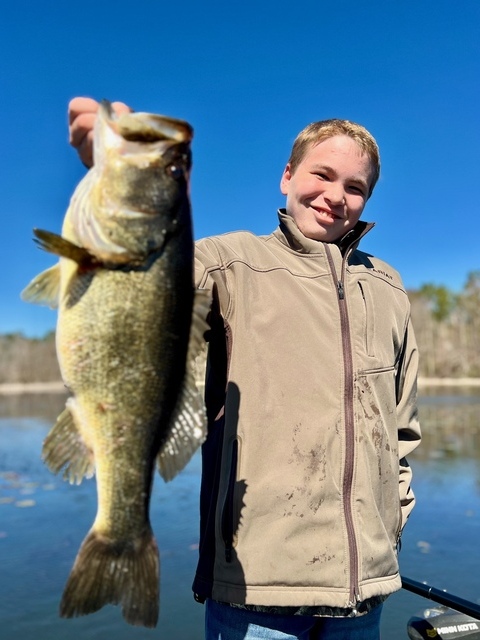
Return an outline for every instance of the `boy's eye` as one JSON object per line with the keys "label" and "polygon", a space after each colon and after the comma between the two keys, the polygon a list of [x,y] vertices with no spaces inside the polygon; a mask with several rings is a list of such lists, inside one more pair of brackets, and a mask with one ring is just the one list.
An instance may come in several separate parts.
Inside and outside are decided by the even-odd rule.
{"label": "boy's eye", "polygon": [[364,190],[362,187],[354,185],[349,186],[349,190],[357,194],[364,196],[365,194]]}

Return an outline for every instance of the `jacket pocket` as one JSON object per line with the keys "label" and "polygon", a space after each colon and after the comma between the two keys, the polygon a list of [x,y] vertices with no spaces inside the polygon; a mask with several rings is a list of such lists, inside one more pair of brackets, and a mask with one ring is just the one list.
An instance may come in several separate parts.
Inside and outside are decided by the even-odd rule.
{"label": "jacket pocket", "polygon": [[[374,556],[382,548],[386,558],[397,550],[402,524],[402,517],[399,488],[398,430],[396,404],[395,366],[387,366],[363,371],[357,376],[358,392],[357,413],[359,417],[359,459],[357,478],[360,484],[359,501],[363,526],[366,532],[371,532],[374,543],[368,542],[369,550],[365,557]],[[370,495],[370,500],[365,499],[365,495]]]}
{"label": "jacket pocket", "polygon": [[221,529],[225,550],[225,558],[226,562],[231,562],[232,558],[233,544],[236,527],[235,519],[234,498],[237,474],[238,454],[238,440],[236,439],[232,442],[231,461],[227,488],[221,516]]}
{"label": "jacket pocket", "polygon": [[368,356],[373,357],[375,356],[374,345],[374,314],[373,301],[368,282],[365,280],[360,279],[358,283],[364,306],[365,328],[364,334],[365,346],[365,351]]}

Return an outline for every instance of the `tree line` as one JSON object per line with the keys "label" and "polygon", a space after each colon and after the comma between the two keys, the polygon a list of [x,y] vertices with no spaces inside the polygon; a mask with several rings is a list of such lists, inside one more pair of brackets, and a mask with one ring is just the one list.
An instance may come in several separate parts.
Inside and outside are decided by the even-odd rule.
{"label": "tree line", "polygon": [[471,272],[468,276],[463,290],[459,293],[454,293],[444,286],[425,284],[420,289],[408,292],[412,307],[412,318],[420,353],[420,375],[427,377],[480,377],[480,270]]}
{"label": "tree line", "polygon": [[[469,273],[464,288],[458,294],[441,285],[427,284],[416,290],[408,291],[412,310],[412,318],[420,353],[420,376],[447,378],[480,377],[480,270]],[[41,338],[28,338],[20,333],[0,335],[0,383],[18,383],[56,381],[61,379],[55,351],[55,336],[53,331]]]}

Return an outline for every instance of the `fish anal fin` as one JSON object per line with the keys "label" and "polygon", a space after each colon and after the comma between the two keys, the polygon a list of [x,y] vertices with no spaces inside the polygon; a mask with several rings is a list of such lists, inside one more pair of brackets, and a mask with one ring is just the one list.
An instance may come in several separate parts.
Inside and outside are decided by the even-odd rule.
{"label": "fish anal fin", "polygon": [[76,425],[69,406],[59,415],[55,424],[44,441],[42,452],[42,457],[45,463],[53,473],[58,474],[63,468],[63,478],[73,484],[80,484],[84,478],[91,478],[94,474],[94,465],[93,452],[85,442]]}
{"label": "fish anal fin", "polygon": [[159,609],[159,557],[157,545],[150,527],[148,527],[142,536],[132,541],[113,541],[100,534],[93,528],[87,535],[81,546],[64,590],[60,607],[60,617],[70,618],[89,614],[97,611],[107,604],[121,604],[123,611],[123,616],[129,624],[153,628],[157,624]]}

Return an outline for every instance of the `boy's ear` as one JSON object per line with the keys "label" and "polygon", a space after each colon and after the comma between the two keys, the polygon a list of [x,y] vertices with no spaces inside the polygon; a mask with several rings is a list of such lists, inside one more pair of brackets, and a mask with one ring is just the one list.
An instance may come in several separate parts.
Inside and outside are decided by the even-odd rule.
{"label": "boy's ear", "polygon": [[284,195],[288,195],[289,183],[292,175],[290,167],[290,163],[287,163],[287,164],[282,175],[282,177],[280,183],[280,187],[281,193]]}

